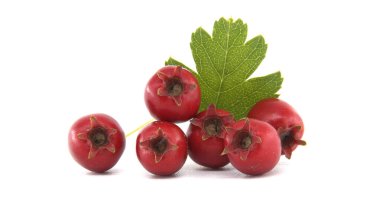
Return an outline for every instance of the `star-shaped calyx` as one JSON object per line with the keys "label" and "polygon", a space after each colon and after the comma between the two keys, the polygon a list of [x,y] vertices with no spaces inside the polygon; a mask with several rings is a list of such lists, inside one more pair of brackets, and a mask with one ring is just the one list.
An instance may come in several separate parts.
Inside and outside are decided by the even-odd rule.
{"label": "star-shaped calyx", "polygon": [[290,159],[293,151],[295,149],[296,145],[306,145],[306,143],[304,140],[298,139],[296,138],[297,134],[302,128],[302,126],[297,125],[286,128],[279,128],[277,131],[280,137],[281,141],[282,150],[282,154],[285,155],[286,158]]}
{"label": "star-shaped calyx", "polygon": [[163,132],[161,128],[158,128],[157,133],[146,140],[140,142],[139,145],[143,148],[153,152],[155,156],[155,163],[159,163],[162,159],[166,153],[172,150],[175,150],[179,147],[176,145],[171,143],[168,139]]}
{"label": "star-shaped calyx", "polygon": [[234,120],[233,116],[226,112],[218,112],[215,105],[213,104],[212,104],[208,106],[207,110],[202,113],[201,113],[196,117],[191,120],[191,124],[200,128],[201,128],[202,140],[206,140],[211,137],[217,137],[223,139],[227,133],[226,130],[227,127],[231,127],[234,122]]}
{"label": "star-shaped calyx", "polygon": [[167,96],[173,99],[177,106],[180,106],[182,102],[182,95],[187,93],[192,90],[196,88],[196,85],[191,83],[187,82],[185,78],[182,77],[182,71],[183,67],[177,66],[172,73],[168,73],[158,72],[157,73],[158,78],[162,80],[163,86],[159,88],[158,87],[157,94],[159,96]]}
{"label": "star-shaped calyx", "polygon": [[227,127],[228,135],[233,136],[232,141],[228,146],[227,145],[222,153],[222,154],[233,153],[239,154],[241,160],[246,160],[249,154],[257,145],[262,143],[262,141],[260,137],[255,135],[254,130],[251,128],[249,119],[247,118],[244,125],[241,129],[228,128]]}
{"label": "star-shaped calyx", "polygon": [[112,138],[112,136],[116,134],[117,130],[111,127],[106,126],[98,122],[98,121],[95,116],[90,116],[89,120],[90,122],[90,127],[86,128],[85,128],[76,135],[79,140],[86,141],[89,146],[90,146],[90,150],[88,154],[88,159],[91,159],[95,157],[99,151],[105,149],[112,153],[115,153],[115,148],[114,144],[110,142]]}

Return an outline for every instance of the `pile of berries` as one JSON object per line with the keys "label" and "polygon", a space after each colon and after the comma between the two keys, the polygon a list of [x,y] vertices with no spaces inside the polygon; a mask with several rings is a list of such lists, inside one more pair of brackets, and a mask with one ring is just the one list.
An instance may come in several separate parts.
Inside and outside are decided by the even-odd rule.
{"label": "pile of berries", "polygon": [[[158,70],[148,83],[145,90],[145,103],[152,116],[157,120],[151,123],[141,130],[136,141],[136,151],[138,159],[144,168],[154,174],[163,176],[172,175],[182,168],[188,156],[197,164],[214,169],[220,168],[230,163],[240,172],[250,175],[258,175],[266,173],[274,168],[283,154],[290,159],[292,152],[300,145],[306,145],[305,141],[301,140],[304,130],[302,119],[290,105],[283,101],[275,98],[265,99],[252,106],[247,118],[237,120],[226,110],[219,109],[211,103],[206,110],[197,113],[201,102],[201,91],[197,80],[191,72],[178,66],[167,66]],[[121,157],[125,147],[125,139],[123,131],[118,123],[110,116],[103,114],[93,114],[79,119],[71,128],[69,135],[69,146],[71,154],[77,162],[87,169],[96,172],[104,172],[113,167]],[[174,123],[184,122],[190,120],[190,124],[186,134]]]}

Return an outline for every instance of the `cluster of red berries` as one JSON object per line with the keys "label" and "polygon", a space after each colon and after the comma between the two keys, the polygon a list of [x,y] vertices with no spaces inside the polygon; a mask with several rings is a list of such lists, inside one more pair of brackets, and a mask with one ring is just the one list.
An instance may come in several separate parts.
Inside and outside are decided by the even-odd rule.
{"label": "cluster of red berries", "polygon": [[[178,66],[167,66],[157,71],[155,75],[149,80],[145,90],[145,103],[152,116],[157,120],[146,126],[139,134],[136,141],[136,151],[138,159],[145,169],[154,174],[164,176],[173,174],[181,169],[189,155],[193,161],[203,166],[216,169],[231,163],[237,170],[249,175],[260,175],[273,169],[278,162],[282,154],[289,158],[298,145],[306,145],[305,141],[301,140],[304,130],[304,126],[301,118],[291,106],[285,102],[278,99],[266,99],[259,102],[254,105],[246,118],[235,121],[234,117],[226,110],[218,109],[212,104],[205,110],[197,114],[200,105],[201,93],[197,79],[188,71]],[[80,119],[72,126],[69,136],[69,144],[70,150],[75,160],[84,167],[94,172],[103,172],[113,167],[122,155],[125,145],[124,133],[118,123],[112,117],[102,114],[94,114]],[[183,122],[190,120],[190,124],[186,134],[174,123]]]}

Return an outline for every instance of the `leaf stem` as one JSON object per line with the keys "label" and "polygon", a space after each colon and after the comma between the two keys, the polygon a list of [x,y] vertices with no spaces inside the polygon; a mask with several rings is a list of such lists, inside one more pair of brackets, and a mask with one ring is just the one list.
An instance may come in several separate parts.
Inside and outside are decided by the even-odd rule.
{"label": "leaf stem", "polygon": [[148,124],[154,121],[154,119],[151,119],[142,124],[138,127],[125,135],[125,139],[126,138],[138,131],[143,128]]}

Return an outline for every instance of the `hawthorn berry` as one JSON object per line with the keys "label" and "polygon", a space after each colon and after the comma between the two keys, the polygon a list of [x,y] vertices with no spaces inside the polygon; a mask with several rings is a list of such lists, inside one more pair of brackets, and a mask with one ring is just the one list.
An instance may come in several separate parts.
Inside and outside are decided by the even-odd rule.
{"label": "hawthorn berry", "polygon": [[248,117],[259,120],[264,121],[270,124],[276,129],[281,140],[282,150],[282,154],[286,156],[289,160],[291,158],[292,152],[296,149],[298,145],[306,145],[305,141],[301,140],[304,132],[304,126],[303,122],[301,118],[295,110],[287,103],[281,100],[274,98],[265,99],[255,104],[249,112]]}
{"label": "hawthorn berry", "polygon": [[234,122],[234,118],[229,112],[220,109],[216,109],[215,105],[211,104],[208,109],[198,114],[192,119],[189,127],[187,132],[188,140],[189,155],[192,160],[197,163],[203,166],[211,168],[219,168],[224,166],[229,163],[228,157],[225,155],[220,155],[223,151],[224,147],[224,138],[226,134],[226,127],[232,126]]}
{"label": "hawthorn berry", "polygon": [[193,74],[179,66],[167,66],[158,70],[151,78],[147,84],[144,97],[146,105],[150,113],[155,119],[170,122],[182,122],[191,119],[198,111],[200,104],[201,94],[199,85],[197,80]]}
{"label": "hawthorn berry", "polygon": [[267,123],[253,119],[246,118],[238,121],[230,128],[228,128],[228,133],[225,138],[225,149],[223,154],[227,154],[232,165],[241,172],[250,175],[258,175],[263,174],[273,169],[278,162],[281,155],[281,149],[280,140],[275,129]]}
{"label": "hawthorn berry", "polygon": [[83,167],[91,171],[100,173],[108,170],[116,164],[120,158],[125,148],[125,141],[124,132],[116,120],[109,116],[104,114],[94,114],[85,116],[77,120],[72,126],[70,130],[68,139],[70,152],[74,159]]}
{"label": "hawthorn berry", "polygon": [[136,141],[136,151],[138,159],[145,169],[153,174],[158,175],[164,176],[171,175],[177,172],[184,164],[187,158],[187,140],[185,135],[181,129],[176,125],[172,123],[168,122],[160,121],[155,121],[145,127],[139,134]]}

